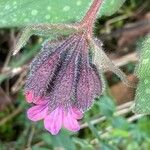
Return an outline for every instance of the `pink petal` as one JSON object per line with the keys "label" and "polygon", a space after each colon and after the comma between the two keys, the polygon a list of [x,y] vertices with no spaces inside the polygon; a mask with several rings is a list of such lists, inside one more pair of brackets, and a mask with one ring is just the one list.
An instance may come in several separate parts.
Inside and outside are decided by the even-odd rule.
{"label": "pink petal", "polygon": [[37,105],[39,106],[34,106],[30,108],[27,112],[27,116],[30,120],[34,121],[38,121],[42,119],[46,116],[48,108],[44,105]]}
{"label": "pink petal", "polygon": [[26,100],[29,104],[30,103],[33,101],[34,96],[33,92],[29,91],[25,93]]}
{"label": "pink petal", "polygon": [[53,135],[59,134],[58,133],[62,126],[63,114],[63,113],[62,109],[58,107],[57,109],[56,109],[51,113],[45,117],[44,121],[44,125],[46,129],[47,130]]}
{"label": "pink petal", "polygon": [[71,112],[73,117],[76,119],[80,119],[84,116],[83,115],[80,110],[79,110],[76,108],[71,108]]}
{"label": "pink petal", "polygon": [[63,123],[64,127],[69,130],[75,132],[79,130],[80,128],[80,126],[77,120],[68,112],[66,116],[64,116]]}
{"label": "pink petal", "polygon": [[36,97],[34,96],[34,92],[30,91],[29,91],[25,93],[25,96],[28,103],[32,103],[40,105],[44,105],[48,102],[47,101],[44,97],[40,98],[41,97]]}

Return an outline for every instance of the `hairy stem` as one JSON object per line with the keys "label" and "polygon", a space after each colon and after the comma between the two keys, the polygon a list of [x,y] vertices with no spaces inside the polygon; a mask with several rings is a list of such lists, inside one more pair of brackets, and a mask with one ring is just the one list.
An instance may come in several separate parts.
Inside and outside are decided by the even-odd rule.
{"label": "hairy stem", "polygon": [[104,0],[93,0],[93,2],[89,9],[84,17],[81,22],[81,26],[84,27],[86,26],[87,30],[86,31],[91,34],[92,34],[92,28],[98,12],[101,5],[103,1]]}

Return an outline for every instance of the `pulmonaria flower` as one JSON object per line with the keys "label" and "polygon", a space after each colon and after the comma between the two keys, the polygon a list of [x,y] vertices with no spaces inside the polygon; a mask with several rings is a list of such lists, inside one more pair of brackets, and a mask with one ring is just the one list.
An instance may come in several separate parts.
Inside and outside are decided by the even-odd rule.
{"label": "pulmonaria flower", "polygon": [[26,81],[25,90],[26,98],[29,103],[33,103],[35,105],[29,109],[27,113],[30,120],[37,121],[43,119],[44,121],[45,128],[53,134],[57,134],[62,127],[66,128],[71,131],[78,131],[80,128],[79,124],[77,120],[82,118],[82,114],[92,106],[94,99],[102,93],[102,81],[94,64],[93,65],[90,59],[89,52],[90,48],[87,41],[82,34],[78,33],[70,36],[64,39],[51,42],[49,41],[45,42],[42,49],[41,53],[35,58],[31,65],[30,72],[28,77]]}
{"label": "pulmonaria flower", "polygon": [[117,74],[125,83],[129,84],[123,72],[113,64],[103,51],[101,42],[93,37],[92,30],[96,15],[102,2],[101,0],[94,0],[90,8],[81,22],[75,24],[65,25],[40,24],[36,25],[27,26],[24,30],[19,40],[14,49],[14,55],[18,52],[20,48],[24,46],[26,42],[32,34],[42,35],[46,34],[52,34],[58,37],[54,40],[49,40],[44,43],[41,51],[36,57],[33,61],[30,66],[30,71],[26,81],[25,88],[26,101],[34,105],[27,111],[27,115],[30,120],[35,121],[44,120],[44,125],[46,129],[54,135],[58,133],[62,127],[63,127],[71,131],[78,131],[80,127],[78,120],[82,118],[84,112],[88,110],[92,105],[94,103],[94,99],[102,94],[104,87],[104,83],[102,79],[102,71],[110,70]]}

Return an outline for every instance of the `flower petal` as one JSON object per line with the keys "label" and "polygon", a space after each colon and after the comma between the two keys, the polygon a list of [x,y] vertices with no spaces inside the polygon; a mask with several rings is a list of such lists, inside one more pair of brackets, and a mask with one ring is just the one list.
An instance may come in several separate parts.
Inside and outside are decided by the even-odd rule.
{"label": "flower petal", "polygon": [[63,123],[64,127],[69,130],[75,132],[79,130],[80,130],[80,126],[77,120],[68,112],[66,116],[64,116]]}
{"label": "flower petal", "polygon": [[79,109],[75,108],[71,108],[71,110],[70,110],[72,114],[72,116],[76,119],[80,119],[84,116],[83,115]]}
{"label": "flower petal", "polygon": [[25,93],[26,100],[29,104],[30,103],[33,101],[34,95],[32,91],[29,91]]}
{"label": "flower petal", "polygon": [[31,120],[34,121],[38,121],[42,119],[46,116],[48,108],[46,107],[48,106],[42,105],[36,105],[38,106],[34,106],[29,109],[28,109],[27,113],[27,117]]}
{"label": "flower petal", "polygon": [[45,117],[44,121],[44,125],[46,129],[47,130],[53,135],[59,134],[58,133],[60,130],[62,126],[63,114],[63,113],[62,109],[58,107],[57,109],[56,109],[51,113]]}

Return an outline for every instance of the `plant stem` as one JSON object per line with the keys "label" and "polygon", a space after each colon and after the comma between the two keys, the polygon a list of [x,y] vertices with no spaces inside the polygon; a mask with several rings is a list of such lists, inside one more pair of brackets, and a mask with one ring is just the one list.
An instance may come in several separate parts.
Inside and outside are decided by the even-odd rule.
{"label": "plant stem", "polygon": [[90,7],[86,14],[82,20],[81,23],[81,25],[84,29],[86,26],[86,31],[91,34],[92,34],[92,30],[93,26],[95,20],[100,7],[103,1],[104,0],[93,0],[93,2]]}

